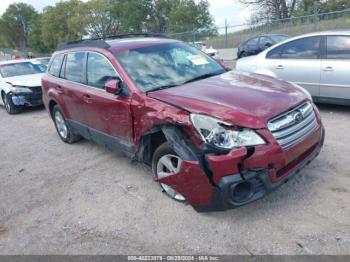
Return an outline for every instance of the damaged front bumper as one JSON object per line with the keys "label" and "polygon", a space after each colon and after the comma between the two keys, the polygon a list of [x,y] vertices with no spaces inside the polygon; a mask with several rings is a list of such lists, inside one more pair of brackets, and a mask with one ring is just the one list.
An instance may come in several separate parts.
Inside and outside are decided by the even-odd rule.
{"label": "damaged front bumper", "polygon": [[38,106],[43,104],[42,96],[42,92],[29,92],[27,93],[12,93],[11,95],[12,101],[15,106]]}
{"label": "damaged front bumper", "polygon": [[[233,149],[228,154],[220,155],[206,155],[197,161],[184,161],[181,172],[175,175],[163,178],[157,181],[167,184],[183,195],[186,199],[198,212],[219,211],[238,207],[250,203],[263,197],[286,182],[312,161],[319,153],[323,145],[324,137],[324,131],[321,122],[319,128],[301,142],[284,151],[271,136],[267,145],[258,146],[251,150],[245,148]],[[268,136],[268,131],[265,132],[264,137]]]}

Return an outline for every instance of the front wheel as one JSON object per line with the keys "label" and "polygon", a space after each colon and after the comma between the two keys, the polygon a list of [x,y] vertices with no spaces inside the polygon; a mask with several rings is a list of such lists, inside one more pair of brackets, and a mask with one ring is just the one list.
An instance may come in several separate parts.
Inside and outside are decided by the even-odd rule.
{"label": "front wheel", "polygon": [[[161,179],[169,176],[179,174],[183,160],[178,156],[167,142],[159,146],[155,152],[153,156],[152,163],[152,170],[156,179]],[[163,183],[159,183],[163,191],[171,198],[178,201],[182,202],[186,201],[185,197],[176,191],[170,186]]]}
{"label": "front wheel", "polygon": [[248,54],[247,53],[243,51],[243,53],[242,51],[239,57],[239,58],[243,58],[248,56]]}
{"label": "front wheel", "polygon": [[61,139],[63,141],[66,143],[71,144],[81,139],[82,138],[78,135],[73,133],[70,127],[68,126],[63,114],[58,105],[55,105],[52,112],[53,120],[54,121],[57,132]]}
{"label": "front wheel", "polygon": [[12,100],[12,96],[9,92],[8,94],[3,94],[2,97],[5,108],[8,114],[16,114],[20,112],[22,108],[23,107],[17,106],[15,105]]}

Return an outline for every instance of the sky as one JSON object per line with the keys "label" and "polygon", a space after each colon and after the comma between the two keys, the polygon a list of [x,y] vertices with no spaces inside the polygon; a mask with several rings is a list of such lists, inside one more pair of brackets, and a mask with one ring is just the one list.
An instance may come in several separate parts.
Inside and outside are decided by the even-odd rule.
{"label": "sky", "polygon": [[[213,16],[215,20],[215,24],[219,27],[223,27],[225,24],[225,17],[229,25],[237,25],[244,24],[249,18],[251,13],[250,8],[243,5],[237,0],[209,0],[210,6],[210,12]],[[0,16],[11,3],[22,2],[33,5],[36,10],[41,11],[46,5],[53,5],[61,0],[0,0]]]}

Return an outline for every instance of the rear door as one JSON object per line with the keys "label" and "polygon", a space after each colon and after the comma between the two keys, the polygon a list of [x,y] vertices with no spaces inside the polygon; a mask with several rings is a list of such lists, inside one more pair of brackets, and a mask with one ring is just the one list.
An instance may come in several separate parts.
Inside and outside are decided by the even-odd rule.
{"label": "rear door", "polygon": [[85,96],[86,86],[83,85],[84,62],[86,58],[86,52],[70,52],[65,55],[64,60],[61,71],[60,78],[63,79],[60,84],[56,87],[59,91],[68,111],[70,120],[77,122],[81,124],[87,124],[85,120],[85,112],[83,107],[85,103]]}
{"label": "rear door", "polygon": [[343,36],[327,36],[326,45],[326,54],[325,59],[322,60],[321,80],[320,89],[320,96],[323,98],[350,99],[350,36]]}
{"label": "rear door", "polygon": [[248,55],[256,55],[259,51],[259,37],[254,37],[256,38],[253,38],[247,41],[246,46],[246,51]]}
{"label": "rear door", "polygon": [[87,124],[95,133],[93,134],[97,140],[103,140],[106,144],[127,147],[120,149],[129,150],[132,144],[133,138],[133,130],[130,106],[130,97],[123,95],[117,95],[106,92],[104,87],[108,80],[116,79],[120,79],[119,75],[107,57],[100,53],[94,52],[89,52],[87,57],[86,72],[86,84],[88,87],[85,91],[85,95],[89,100],[85,101],[84,110]]}
{"label": "rear door", "polygon": [[321,37],[317,36],[313,37],[310,37],[294,40],[278,47],[280,52],[279,57],[276,61],[273,70],[276,76],[284,80],[296,83],[309,91],[312,96],[318,97],[320,93],[320,84],[321,54]]}

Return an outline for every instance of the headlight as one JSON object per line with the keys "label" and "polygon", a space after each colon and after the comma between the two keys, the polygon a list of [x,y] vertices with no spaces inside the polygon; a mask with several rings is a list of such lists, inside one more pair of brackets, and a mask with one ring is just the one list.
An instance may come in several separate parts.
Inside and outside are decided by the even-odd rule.
{"label": "headlight", "polygon": [[200,135],[203,141],[207,143],[223,149],[230,149],[238,147],[250,146],[259,145],[265,144],[265,141],[254,131],[250,129],[245,128],[238,130],[233,129],[232,125],[228,123],[222,121],[208,116],[195,114],[191,114],[190,117],[192,123],[195,128]]}
{"label": "headlight", "polygon": [[30,88],[19,86],[11,86],[10,89],[13,93],[17,94],[18,93],[30,93],[32,92]]}

